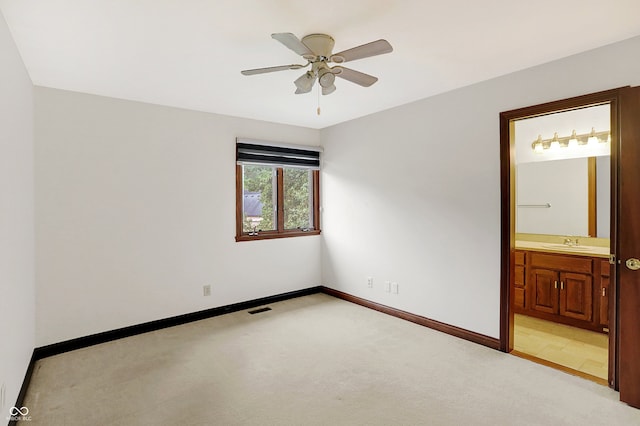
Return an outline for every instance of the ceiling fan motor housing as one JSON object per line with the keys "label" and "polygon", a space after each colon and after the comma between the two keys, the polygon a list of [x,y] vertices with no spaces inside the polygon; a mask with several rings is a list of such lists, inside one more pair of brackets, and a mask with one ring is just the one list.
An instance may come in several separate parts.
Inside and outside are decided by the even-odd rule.
{"label": "ceiling fan motor housing", "polygon": [[[335,41],[331,36],[324,34],[311,34],[302,38],[301,42],[305,45],[318,57],[330,58],[334,47]],[[312,63],[317,57],[308,58],[305,55],[305,59],[310,60]],[[321,61],[323,59],[317,58]]]}

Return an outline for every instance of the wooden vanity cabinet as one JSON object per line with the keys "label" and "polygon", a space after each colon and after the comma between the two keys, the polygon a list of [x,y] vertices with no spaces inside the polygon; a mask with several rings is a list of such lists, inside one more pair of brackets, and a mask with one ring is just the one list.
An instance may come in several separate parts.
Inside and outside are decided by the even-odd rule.
{"label": "wooden vanity cabinet", "polygon": [[[608,323],[602,323],[608,319],[608,306],[603,306],[602,294],[608,294],[608,289],[602,290],[603,286],[608,285],[608,277],[601,276],[600,271],[604,271],[601,266],[602,259],[585,256],[518,250],[516,256],[514,291],[514,312],[520,313],[591,330],[602,331]],[[594,286],[594,281],[601,285]],[[520,265],[518,259],[522,260]]]}

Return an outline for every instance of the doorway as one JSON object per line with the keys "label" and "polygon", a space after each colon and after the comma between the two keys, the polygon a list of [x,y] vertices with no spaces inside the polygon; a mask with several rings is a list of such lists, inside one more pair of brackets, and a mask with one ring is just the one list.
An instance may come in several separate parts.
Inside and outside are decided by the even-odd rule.
{"label": "doorway", "polygon": [[[594,298],[597,293],[587,291],[600,288],[592,285],[595,279],[608,282],[608,304],[604,315],[608,322],[609,335],[608,350],[608,385],[620,392],[620,399],[633,407],[640,407],[640,349],[640,337],[640,288],[640,267],[640,230],[636,219],[640,208],[640,123],[637,118],[640,114],[640,88],[625,87],[500,113],[501,157],[501,276],[500,349],[506,353],[514,350],[515,305],[527,298],[526,291],[531,289],[529,306],[535,305],[536,310],[550,314],[563,313],[569,320],[585,320],[595,313],[580,308],[589,305],[584,303],[590,293]],[[516,248],[516,182],[514,136],[514,122],[533,117],[540,117],[566,111],[574,111],[598,105],[608,105],[610,109],[610,142],[611,156],[610,193],[610,258],[599,262],[574,262],[569,269],[582,268],[580,273],[568,271],[566,265],[551,256],[536,254],[523,258]],[[522,279],[523,272],[530,281],[525,284],[524,294],[515,282]],[[525,272],[528,265],[541,270],[535,273]],[[564,243],[573,244],[570,240],[556,243],[561,250]],[[550,144],[558,141],[548,140]]]}
{"label": "doorway", "polygon": [[563,111],[512,120],[510,124],[514,151],[512,158],[515,170],[515,225],[516,275],[513,290],[516,297],[511,308],[514,312],[514,354],[582,376],[602,384],[608,385],[608,297],[610,238],[611,113],[609,102]]}

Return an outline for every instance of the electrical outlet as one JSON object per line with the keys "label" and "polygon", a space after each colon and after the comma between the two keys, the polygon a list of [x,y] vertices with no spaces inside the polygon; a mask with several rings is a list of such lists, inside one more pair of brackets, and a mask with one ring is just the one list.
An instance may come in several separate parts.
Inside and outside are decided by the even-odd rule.
{"label": "electrical outlet", "polygon": [[367,287],[369,288],[373,288],[373,277],[368,277],[367,280]]}
{"label": "electrical outlet", "polygon": [[392,293],[397,294],[399,294],[399,286],[397,282],[392,282],[391,285]]}
{"label": "electrical outlet", "polygon": [[389,281],[385,281],[385,292],[389,293],[391,290],[391,282]]}
{"label": "electrical outlet", "polygon": [[203,296],[211,296],[211,285],[204,285],[203,288]]}

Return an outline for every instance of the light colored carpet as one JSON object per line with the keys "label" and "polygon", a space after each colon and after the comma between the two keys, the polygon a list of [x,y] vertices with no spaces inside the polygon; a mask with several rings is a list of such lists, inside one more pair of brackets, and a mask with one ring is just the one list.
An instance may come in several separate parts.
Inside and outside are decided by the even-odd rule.
{"label": "light colored carpet", "polygon": [[640,412],[618,401],[618,394],[604,386],[322,294],[317,294],[269,305],[273,310],[251,316],[244,311],[115,341],[44,359],[37,363],[24,405],[29,407],[33,425],[443,425],[640,425]]}

